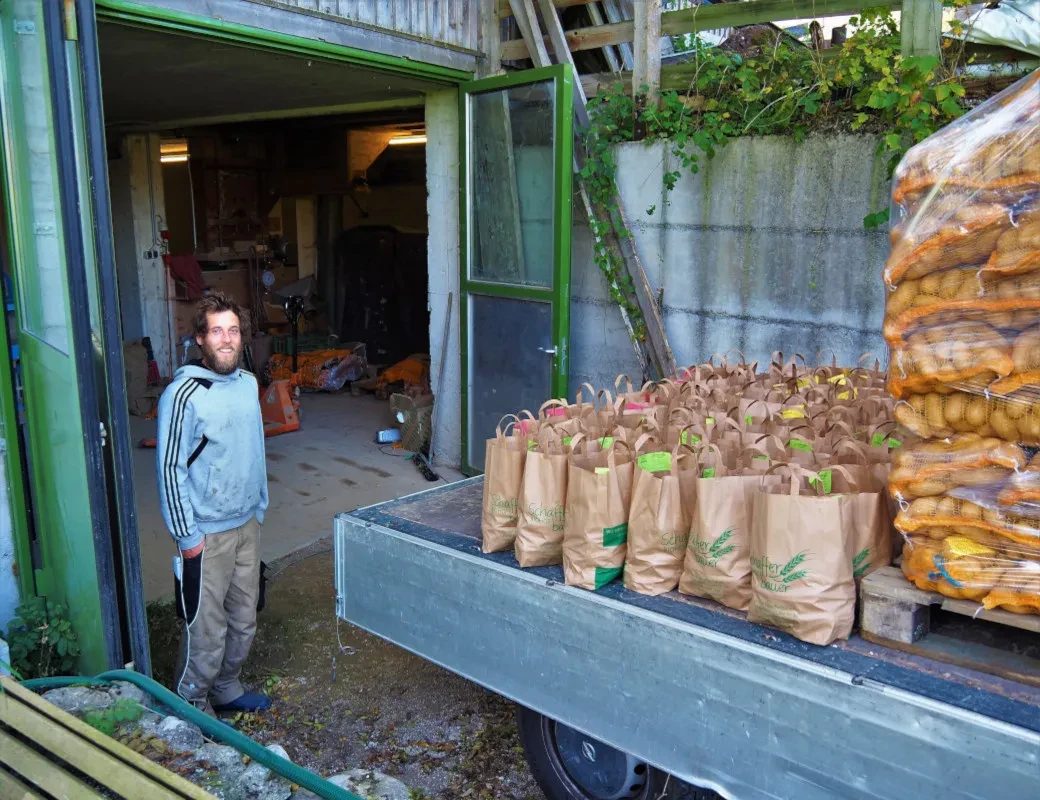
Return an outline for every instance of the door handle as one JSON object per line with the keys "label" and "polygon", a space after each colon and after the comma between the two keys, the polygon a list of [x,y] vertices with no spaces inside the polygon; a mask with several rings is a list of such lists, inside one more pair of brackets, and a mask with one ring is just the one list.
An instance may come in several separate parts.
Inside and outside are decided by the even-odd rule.
{"label": "door handle", "polygon": [[556,347],[547,348],[543,347],[536,348],[541,352],[553,357],[555,357],[558,351]]}

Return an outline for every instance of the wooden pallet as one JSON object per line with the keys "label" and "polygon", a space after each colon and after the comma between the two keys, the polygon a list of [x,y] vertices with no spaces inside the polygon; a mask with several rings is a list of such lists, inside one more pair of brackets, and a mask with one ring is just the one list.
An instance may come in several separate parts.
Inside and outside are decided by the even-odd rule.
{"label": "wooden pallet", "polygon": [[40,798],[99,798],[116,796],[130,800],[214,800],[214,796],[91,727],[8,678],[0,678],[0,799],[34,800]]}
{"label": "wooden pallet", "polygon": [[860,634],[864,639],[908,652],[1033,685],[1040,686],[1040,658],[1031,654],[1034,649],[1040,654],[1040,648],[1026,648],[1030,653],[1010,652],[973,641],[960,641],[932,633],[932,609],[939,609],[966,617],[1029,632],[1023,635],[1032,641],[1040,637],[1040,615],[1022,615],[998,609],[987,610],[980,603],[949,598],[938,593],[920,590],[908,580],[899,567],[887,567],[871,573],[860,584]]}

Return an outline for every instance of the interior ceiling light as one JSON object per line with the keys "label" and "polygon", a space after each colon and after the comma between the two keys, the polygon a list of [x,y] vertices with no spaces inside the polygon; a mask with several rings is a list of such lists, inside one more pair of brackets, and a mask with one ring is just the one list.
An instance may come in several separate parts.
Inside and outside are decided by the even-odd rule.
{"label": "interior ceiling light", "polygon": [[389,141],[389,145],[410,145],[427,144],[427,136],[424,134],[410,134],[392,137]]}
{"label": "interior ceiling light", "polygon": [[188,143],[186,139],[176,139],[174,140],[164,140],[160,142],[160,159],[161,163],[183,163],[189,161]]}

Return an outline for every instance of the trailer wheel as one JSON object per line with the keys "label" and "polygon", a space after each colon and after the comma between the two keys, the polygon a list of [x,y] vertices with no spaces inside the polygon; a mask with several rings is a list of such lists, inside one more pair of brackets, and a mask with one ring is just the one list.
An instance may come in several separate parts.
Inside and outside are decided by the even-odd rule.
{"label": "trailer wheel", "polygon": [[720,797],[714,792],[694,787],[653,768],[638,759],[529,709],[518,707],[518,727],[527,762],[537,783],[549,800],[715,800]]}

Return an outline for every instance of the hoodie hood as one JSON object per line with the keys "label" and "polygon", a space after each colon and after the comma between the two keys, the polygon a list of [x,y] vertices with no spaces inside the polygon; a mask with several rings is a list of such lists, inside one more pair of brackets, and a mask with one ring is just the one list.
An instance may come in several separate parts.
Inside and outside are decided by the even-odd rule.
{"label": "hoodie hood", "polygon": [[211,370],[205,367],[201,360],[195,360],[179,368],[175,374],[175,379],[188,378],[196,378],[206,380],[213,382],[226,382],[237,380],[240,376],[241,372],[240,368],[231,373],[226,375],[222,375]]}

